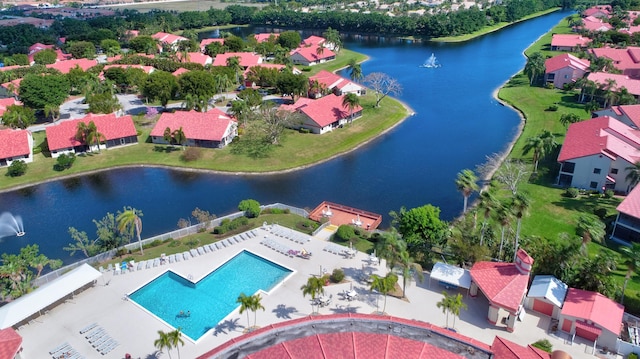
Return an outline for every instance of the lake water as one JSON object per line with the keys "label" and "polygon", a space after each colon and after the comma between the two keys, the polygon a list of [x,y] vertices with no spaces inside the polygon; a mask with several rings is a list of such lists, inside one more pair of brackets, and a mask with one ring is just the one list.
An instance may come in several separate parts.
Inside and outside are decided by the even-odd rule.
{"label": "lake water", "polygon": [[[71,241],[67,229],[72,226],[85,231],[94,239],[95,227],[91,219],[100,219],[108,212],[115,212],[128,205],[143,211],[143,238],[175,229],[179,218],[187,218],[196,206],[221,216],[234,211],[241,200],[251,198],[265,204],[279,202],[301,207],[313,208],[324,199],[382,214],[388,224],[388,213],[403,206],[411,208],[430,203],[442,209],[441,219],[450,220],[461,212],[463,200],[454,183],[457,173],[466,168],[472,169],[485,161],[487,155],[503,151],[515,135],[520,119],[514,111],[499,104],[492,96],[493,91],[525,65],[523,50],[568,14],[556,12],[462,44],[415,43],[391,39],[365,38],[346,40],[345,47],[366,54],[371,58],[362,65],[363,73],[384,72],[398,80],[404,89],[400,98],[417,112],[393,130],[356,151],[311,168],[290,173],[264,176],[199,174],[152,168],[119,169],[99,174],[43,184],[20,190],[0,194],[0,212],[8,211],[23,217],[26,236],[0,238],[0,252],[15,253],[27,244],[38,243],[42,252],[52,258],[59,258],[68,263],[81,258],[71,256],[61,248]],[[419,68],[433,52],[442,66],[438,68]]]}

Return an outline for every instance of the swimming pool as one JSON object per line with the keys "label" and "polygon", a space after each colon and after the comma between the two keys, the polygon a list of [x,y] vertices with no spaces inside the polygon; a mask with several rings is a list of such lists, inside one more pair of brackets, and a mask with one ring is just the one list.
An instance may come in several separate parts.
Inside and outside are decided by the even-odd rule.
{"label": "swimming pool", "polygon": [[267,292],[286,278],[292,271],[252,253],[244,250],[195,283],[169,270],[129,295],[130,299],[175,328],[180,328],[183,334],[196,341],[215,326],[240,305],[236,301],[241,292],[251,296],[260,289]]}

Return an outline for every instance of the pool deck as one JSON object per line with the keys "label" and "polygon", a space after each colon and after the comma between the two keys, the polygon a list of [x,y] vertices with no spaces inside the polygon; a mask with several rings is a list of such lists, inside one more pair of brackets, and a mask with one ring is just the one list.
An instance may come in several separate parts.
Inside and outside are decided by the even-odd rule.
{"label": "pool deck", "polygon": [[[289,278],[263,297],[262,304],[266,310],[257,312],[257,324],[261,326],[309,315],[312,310],[309,297],[303,297],[300,289],[310,275],[317,275],[325,268],[330,274],[334,268],[343,268],[348,282],[325,287],[326,296],[333,295],[332,303],[320,309],[320,314],[353,312],[370,314],[376,310],[376,300],[382,309],[384,298],[369,292],[368,285],[360,280],[363,269],[375,274],[386,275],[386,266],[368,262],[369,256],[359,252],[352,258],[322,250],[330,244],[323,239],[328,234],[322,233],[303,245],[282,237],[276,236],[261,228],[255,230],[258,236],[188,260],[119,275],[105,273],[95,285],[18,330],[23,339],[23,358],[51,358],[49,351],[66,342],[86,358],[122,359],[129,352],[133,358],[153,359],[159,353],[152,343],[158,338],[158,331],[171,331],[171,328],[127,299],[125,294],[130,293],[169,268],[187,277],[199,278],[245,249],[296,271]],[[581,341],[570,345],[566,334],[548,335],[550,317],[527,313],[523,322],[517,322],[514,334],[507,332],[505,326],[493,326],[487,320],[488,301],[480,295],[476,298],[467,297],[464,290],[464,300],[468,307],[454,323],[458,332],[489,344],[498,335],[522,345],[526,345],[545,338],[551,341],[553,348],[566,351],[576,358],[591,357],[592,348]],[[441,326],[445,326],[445,315],[435,306],[442,298],[444,288],[435,281],[429,284],[429,277],[427,273],[422,283],[412,282],[406,289],[408,300],[388,297],[385,311],[393,316],[420,320]],[[185,345],[179,349],[182,357],[193,358],[206,352],[234,337],[241,335],[247,324],[247,314],[239,315],[237,308],[221,323],[195,343],[184,337]],[[106,355],[100,355],[79,331],[92,323],[97,323],[114,339],[119,342],[119,346]],[[305,249],[313,253],[311,259],[292,257],[277,252],[260,243],[266,237],[294,250]],[[352,287],[359,294],[355,301],[344,300],[339,294]],[[169,357],[164,352],[161,357]],[[253,325],[253,312],[250,316]]]}

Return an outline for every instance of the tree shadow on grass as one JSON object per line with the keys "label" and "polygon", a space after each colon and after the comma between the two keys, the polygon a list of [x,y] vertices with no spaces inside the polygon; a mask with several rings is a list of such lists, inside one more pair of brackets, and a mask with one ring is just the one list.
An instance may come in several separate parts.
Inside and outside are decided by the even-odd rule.
{"label": "tree shadow on grass", "polygon": [[[566,93],[566,95],[561,96],[561,98],[558,104],[564,107],[584,110],[585,106],[584,104],[578,102],[578,95],[573,93]],[[590,117],[586,111],[585,113],[585,117]]]}
{"label": "tree shadow on grass", "polygon": [[180,150],[178,148],[171,146],[163,146],[155,145],[153,151],[156,152],[160,152],[169,153]]}

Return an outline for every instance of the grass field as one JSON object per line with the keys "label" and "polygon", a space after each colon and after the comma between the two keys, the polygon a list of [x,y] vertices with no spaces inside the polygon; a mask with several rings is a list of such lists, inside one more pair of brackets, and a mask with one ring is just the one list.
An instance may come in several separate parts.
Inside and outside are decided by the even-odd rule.
{"label": "grass field", "polygon": [[186,1],[151,2],[124,4],[104,7],[114,10],[130,9],[142,12],[147,12],[153,10],[160,10],[181,12],[190,11],[205,11],[211,8],[218,9],[223,9],[230,5],[239,4],[244,6],[261,7],[266,6],[266,3],[248,3],[243,2],[239,3],[228,2],[224,2],[213,0],[199,0],[195,1],[191,0],[184,0]]}

